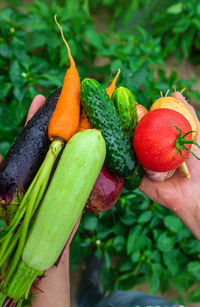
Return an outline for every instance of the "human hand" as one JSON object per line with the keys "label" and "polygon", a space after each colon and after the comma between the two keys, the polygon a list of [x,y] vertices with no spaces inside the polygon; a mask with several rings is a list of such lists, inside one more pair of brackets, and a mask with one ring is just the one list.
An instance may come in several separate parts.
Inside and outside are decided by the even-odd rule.
{"label": "human hand", "polygon": [[[162,182],[155,182],[149,179],[145,175],[140,186],[140,190],[144,193],[151,199],[156,202],[166,207],[174,212],[190,230],[194,234],[196,238],[200,241],[200,161],[190,154],[187,160],[186,158],[186,163],[191,175],[191,179],[187,180],[181,174],[178,169],[171,178],[166,180]],[[199,121],[197,117],[193,107],[189,105],[183,96],[180,92],[176,92],[171,95],[175,98],[183,102],[190,110],[193,114],[197,120],[199,125]],[[197,143],[200,144],[200,132],[198,132],[197,139]],[[200,156],[200,149],[199,148],[195,151],[195,155]]]}

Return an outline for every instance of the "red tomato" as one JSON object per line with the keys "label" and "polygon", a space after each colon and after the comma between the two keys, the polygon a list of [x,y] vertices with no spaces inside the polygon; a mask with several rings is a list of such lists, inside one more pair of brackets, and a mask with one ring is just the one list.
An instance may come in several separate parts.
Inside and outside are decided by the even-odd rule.
{"label": "red tomato", "polygon": [[[136,127],[134,134],[133,141],[133,145],[138,159],[141,164],[146,168],[153,171],[162,172],[166,172],[175,169],[180,166],[185,159],[180,155],[180,151],[176,152],[176,141],[180,133],[173,125],[173,124],[177,126],[181,131],[181,136],[188,132],[192,130],[190,124],[186,118],[181,114],[176,111],[169,109],[162,109],[154,110],[146,114],[141,120]],[[190,154],[186,149],[182,149],[182,154],[185,158]],[[192,137],[192,132],[185,137],[185,138],[191,141]],[[191,144],[186,144],[186,146],[189,150],[191,148]]]}

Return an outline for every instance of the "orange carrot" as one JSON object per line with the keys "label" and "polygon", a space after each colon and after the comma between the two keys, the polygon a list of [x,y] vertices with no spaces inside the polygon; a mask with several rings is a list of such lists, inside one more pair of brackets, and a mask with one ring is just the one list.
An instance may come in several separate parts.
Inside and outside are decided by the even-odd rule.
{"label": "orange carrot", "polygon": [[84,111],[81,115],[80,120],[78,131],[82,131],[88,129],[92,128],[91,127],[86,115]]}
{"label": "orange carrot", "polygon": [[[88,129],[90,129],[90,124],[85,113],[86,112],[83,112],[80,118],[80,121],[78,131],[82,131]],[[118,77],[120,73],[120,69],[118,69],[118,73],[117,74],[113,80],[110,86],[106,88],[106,91],[110,98],[111,98],[112,95],[115,89],[116,82]]]}
{"label": "orange carrot", "polygon": [[62,38],[67,48],[69,60],[70,60],[70,66],[66,73],[61,93],[57,103],[56,108],[53,114],[49,123],[48,130],[48,134],[50,141],[57,137],[59,137],[67,141],[77,132],[79,125],[80,103],[80,81],[79,74],[76,68],[75,63],[72,57],[70,49],[64,37],[62,29],[57,20],[55,14],[55,21],[59,28],[60,29]]}
{"label": "orange carrot", "polygon": [[110,98],[111,98],[113,93],[115,89],[116,82],[120,73],[120,69],[118,69],[118,72],[112,82],[111,85],[106,88],[106,91]]}

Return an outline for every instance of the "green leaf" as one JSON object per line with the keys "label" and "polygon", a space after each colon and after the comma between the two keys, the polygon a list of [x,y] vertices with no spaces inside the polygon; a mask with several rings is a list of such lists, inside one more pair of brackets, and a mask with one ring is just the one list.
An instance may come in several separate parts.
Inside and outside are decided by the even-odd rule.
{"label": "green leaf", "polygon": [[87,214],[84,219],[84,227],[87,231],[88,230],[94,231],[96,228],[98,224],[98,219],[95,215]]}
{"label": "green leaf", "polygon": [[175,216],[169,215],[171,216],[166,216],[164,219],[164,223],[167,228],[173,232],[176,233],[180,231],[181,231],[182,227],[183,227],[183,223]]}
{"label": "green leaf", "polygon": [[16,127],[24,121],[28,110],[27,106],[25,105],[23,100],[19,101],[15,100],[13,100],[10,105],[9,109],[9,113],[8,117],[10,122],[12,126],[12,127]]}
{"label": "green leaf", "polygon": [[200,280],[200,262],[194,261],[192,262],[190,262],[187,267],[189,272],[191,272],[197,280]]}
{"label": "green leaf", "polygon": [[5,58],[11,58],[12,54],[12,49],[7,44],[3,43],[1,43],[0,46],[0,56],[4,57]]}
{"label": "green leaf", "polygon": [[9,93],[12,86],[12,84],[8,82],[3,82],[1,83],[0,84],[0,95],[1,99],[7,96]]}
{"label": "green leaf", "polygon": [[193,24],[195,25],[198,30],[200,30],[200,20],[196,18],[193,19]]}
{"label": "green leaf", "polygon": [[180,2],[175,4],[174,4],[167,8],[169,9],[165,10],[168,11],[166,12],[173,15],[177,15],[180,14],[183,10],[184,6],[182,2]]}
{"label": "green leaf", "polygon": [[200,301],[200,285],[198,285],[193,291],[189,293],[187,300],[187,302],[195,302],[199,303]]}
{"label": "green leaf", "polygon": [[0,219],[0,231],[5,224],[5,222],[4,221]]}
{"label": "green leaf", "polygon": [[180,19],[175,25],[173,29],[173,32],[176,33],[183,33],[189,28],[190,24],[190,20],[185,18],[184,19]]}
{"label": "green leaf", "polygon": [[127,254],[129,255],[133,253],[134,253],[135,249],[135,242],[136,242],[138,238],[139,240],[139,235],[141,231],[141,226],[136,226],[135,228],[130,231],[128,236],[127,243]]}
{"label": "green leaf", "polygon": [[148,73],[148,67],[146,62],[134,75],[132,78],[131,82],[134,86],[134,88],[139,88],[140,85],[143,84],[147,77]]}
{"label": "green leaf", "polygon": [[111,258],[108,252],[105,251],[104,254],[105,262],[105,266],[108,270],[110,268],[111,262]]}
{"label": "green leaf", "polygon": [[128,271],[132,269],[133,265],[131,262],[126,262],[122,263],[122,265],[120,267],[120,272],[123,272]]}
{"label": "green leaf", "polygon": [[130,256],[132,263],[137,263],[139,261],[140,255],[140,251],[137,251],[135,252]]}
{"label": "green leaf", "polygon": [[98,49],[101,49],[102,48],[102,44],[99,34],[92,29],[88,29],[85,33],[85,35],[87,39],[90,43],[92,45]]}
{"label": "green leaf", "polygon": [[151,279],[150,286],[150,290],[152,294],[156,294],[155,293],[159,288],[160,284],[160,280],[159,275],[155,272],[154,272]]}
{"label": "green leaf", "polygon": [[23,100],[25,96],[26,91],[25,90],[24,88],[21,88],[17,86],[14,86],[13,91],[14,96],[16,97],[18,101],[23,101]]}
{"label": "green leaf", "polygon": [[47,43],[48,39],[47,35],[45,34],[47,33],[35,32],[33,35],[33,36],[30,47],[33,49],[36,48],[43,46]]}
{"label": "green leaf", "polygon": [[105,292],[111,289],[113,289],[113,284],[114,286],[115,279],[111,270],[110,269],[108,270],[105,265],[104,265],[103,269],[101,273],[101,278],[102,284],[104,288],[104,290]]}
{"label": "green leaf", "polygon": [[139,226],[135,226],[137,227],[133,230],[129,232],[127,243],[127,254],[130,255],[135,252],[139,250],[143,249],[146,247],[151,245],[151,241],[147,236],[140,232],[141,228]]}
{"label": "green leaf", "polygon": [[182,46],[183,52],[185,57],[188,57],[191,49],[195,33],[195,29],[190,29],[184,37],[184,40],[182,40]]}
{"label": "green leaf", "polygon": [[144,212],[140,215],[138,219],[138,223],[146,223],[150,220],[152,216],[152,212],[151,211],[148,211]]}
{"label": "green leaf", "polygon": [[174,249],[169,252],[164,252],[163,255],[163,260],[165,264],[166,265],[168,270],[171,272],[172,276],[174,276],[178,273],[179,269],[179,265],[178,256],[180,256],[180,254],[178,250]]}
{"label": "green leaf", "polygon": [[10,68],[9,75],[11,80],[13,84],[13,85],[18,86],[20,86],[25,83],[24,78],[22,75],[23,71],[21,67],[20,66],[20,65],[17,60],[14,60],[11,65]]}
{"label": "green leaf", "polygon": [[49,17],[49,8],[47,4],[47,3],[44,2],[39,0],[34,0],[34,4],[38,7],[39,10],[41,15],[45,17]]}
{"label": "green leaf", "polygon": [[175,238],[173,237],[168,236],[166,233],[162,233],[164,234],[159,235],[157,243],[157,246],[161,251],[166,252],[171,251],[171,250],[173,247],[175,243]]}
{"label": "green leaf", "polygon": [[0,142],[0,153],[2,157],[3,158],[4,158],[11,146],[11,142],[5,140],[5,141]]}
{"label": "green leaf", "polygon": [[157,263],[153,263],[152,266],[153,275],[152,278],[150,285],[150,289],[152,294],[156,294],[154,293],[159,289],[160,283],[160,276],[162,276],[163,269],[162,268],[161,264]]}
{"label": "green leaf", "polygon": [[123,236],[118,236],[114,239],[113,244],[113,246],[118,252],[122,250],[125,244],[125,240]]}

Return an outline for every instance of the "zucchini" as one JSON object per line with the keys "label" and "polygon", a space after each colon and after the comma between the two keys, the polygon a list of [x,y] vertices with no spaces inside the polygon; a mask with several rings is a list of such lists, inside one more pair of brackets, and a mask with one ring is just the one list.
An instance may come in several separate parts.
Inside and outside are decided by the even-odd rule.
{"label": "zucchini", "polygon": [[134,154],[133,149],[123,129],[123,126],[113,102],[109,97],[105,90],[96,80],[87,78],[82,81],[81,86],[81,91],[80,93],[82,101],[82,105],[92,127],[100,130],[101,131],[106,143],[106,164],[112,172],[116,175],[120,177],[125,177],[129,176],[133,173],[135,166]]}
{"label": "zucchini", "polygon": [[105,142],[100,131],[91,129],[83,131],[73,136],[66,146],[62,154],[54,175],[37,214],[24,248],[22,255],[22,259],[19,264],[17,270],[8,286],[4,291],[5,294],[11,297],[16,301],[25,294],[30,287],[33,281],[37,276],[42,274],[44,270],[48,269],[57,259],[68,239],[74,226],[80,215],[101,169],[105,158],[106,152]]}
{"label": "zucchini", "polygon": [[121,120],[124,126],[124,128],[128,134],[132,139],[133,136],[133,131],[135,128],[137,124],[137,114],[136,103],[135,98],[132,92],[128,88],[122,87],[120,87],[115,90],[113,94],[112,99],[119,114]]}

